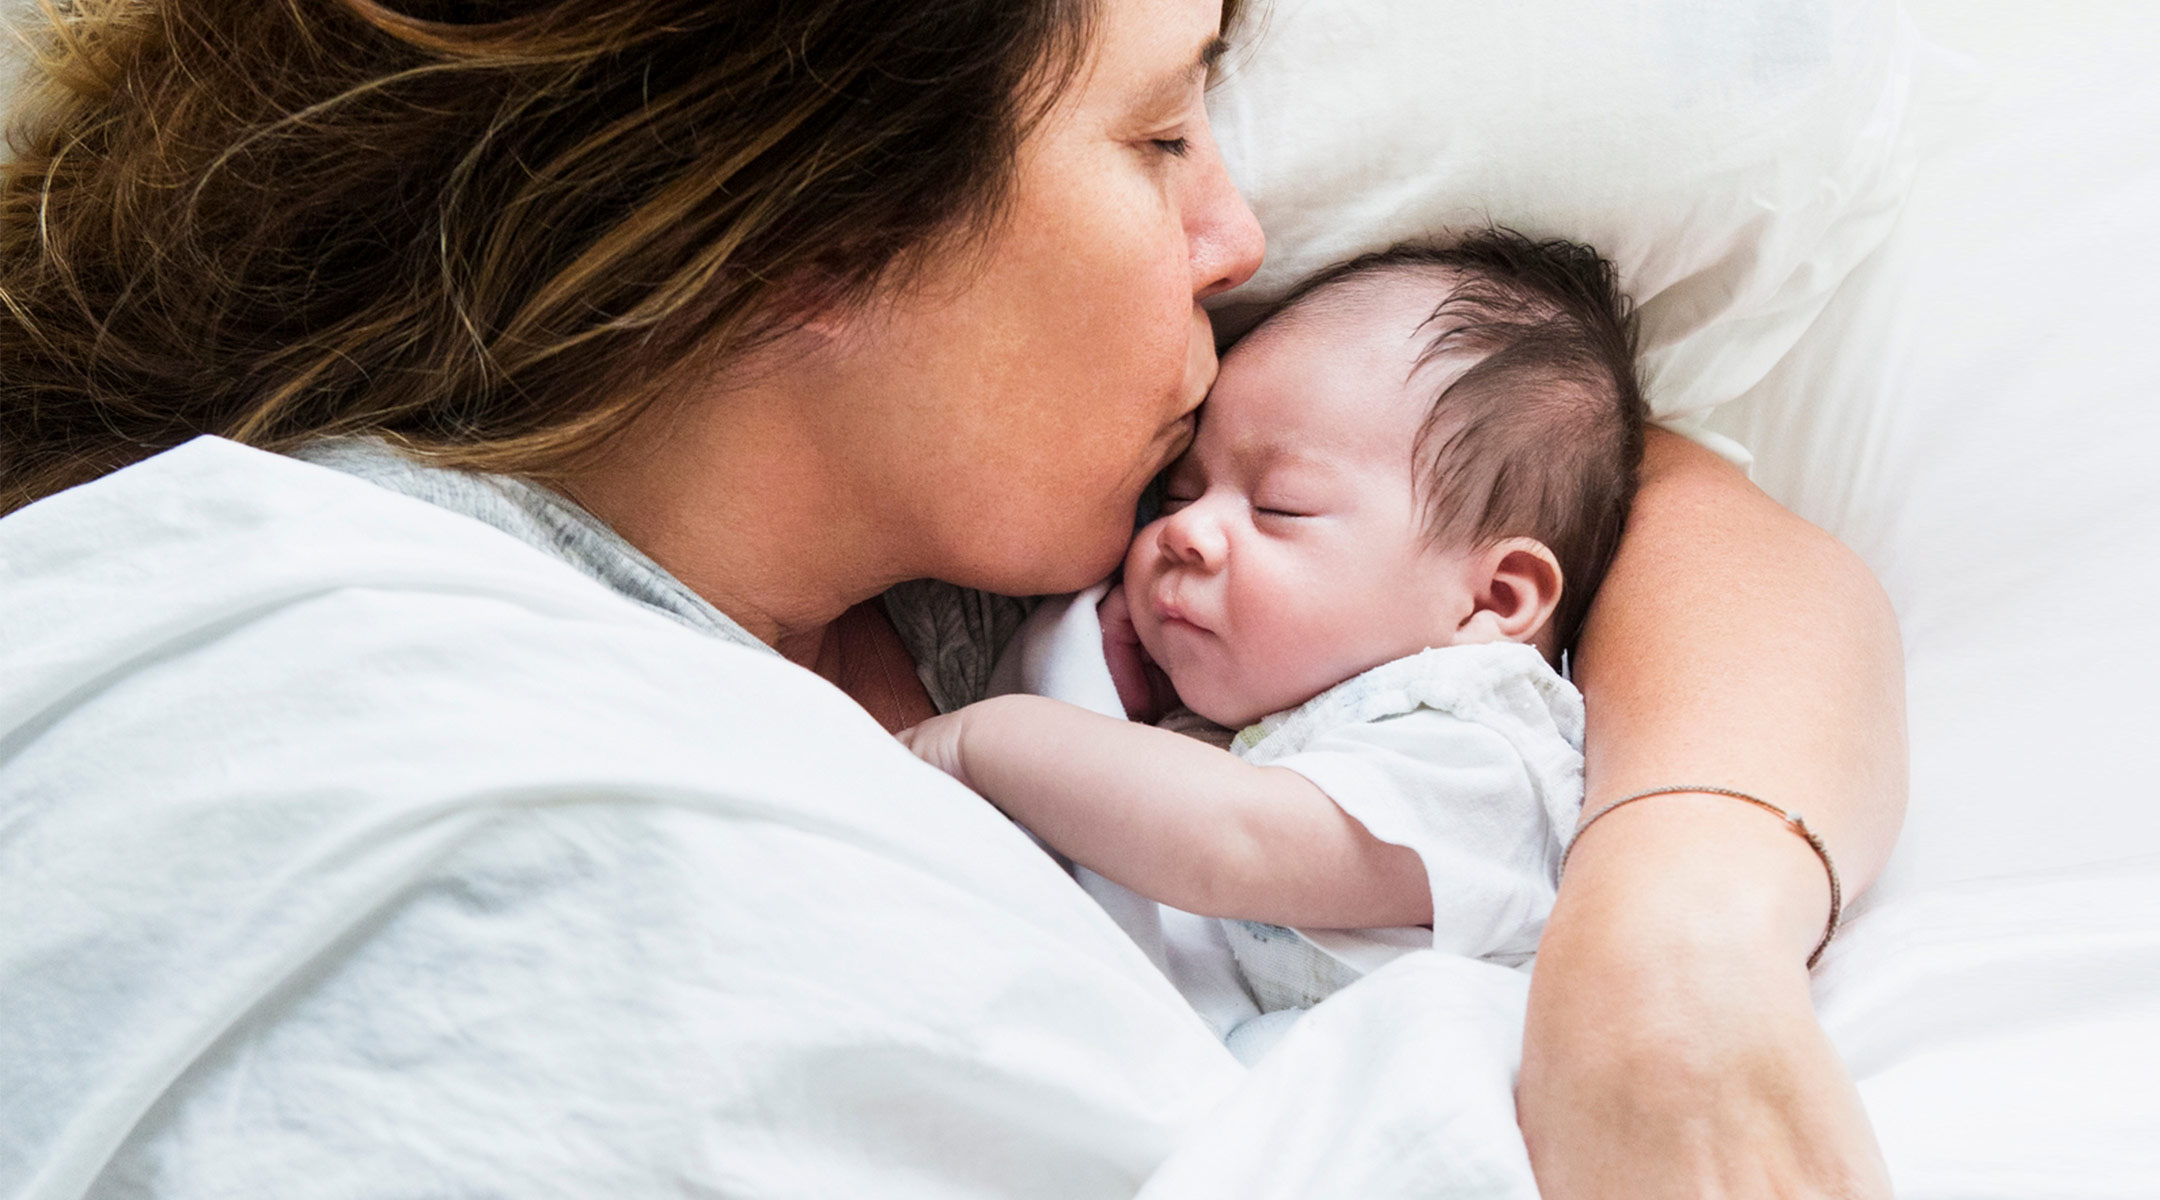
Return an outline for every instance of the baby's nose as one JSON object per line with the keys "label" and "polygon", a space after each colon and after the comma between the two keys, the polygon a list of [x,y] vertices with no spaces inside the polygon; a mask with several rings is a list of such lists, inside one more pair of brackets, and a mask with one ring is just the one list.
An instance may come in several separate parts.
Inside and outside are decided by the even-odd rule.
{"label": "baby's nose", "polygon": [[1165,519],[1160,535],[1166,553],[1181,564],[1211,570],[1219,568],[1227,554],[1227,540],[1224,529],[1204,499],[1189,504]]}

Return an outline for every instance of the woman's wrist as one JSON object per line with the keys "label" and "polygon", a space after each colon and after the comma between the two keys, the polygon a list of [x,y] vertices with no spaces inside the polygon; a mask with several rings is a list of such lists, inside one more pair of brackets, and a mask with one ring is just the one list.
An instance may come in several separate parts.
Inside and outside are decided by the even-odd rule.
{"label": "woman's wrist", "polygon": [[1573,854],[1541,944],[1533,981],[1525,1066],[1526,1086],[1543,1070],[1598,1070],[1591,1058],[1604,1059],[1616,1074],[1641,1067],[1671,1081],[1691,1080],[1720,1067],[1697,1054],[1721,1054],[1755,1022],[1813,1024],[1805,959],[1820,931],[1829,893],[1820,864],[1804,842],[1766,813],[1725,797],[1678,794],[1627,806],[1602,818]]}
{"label": "woman's wrist", "polygon": [[1548,949],[1556,938],[1593,937],[1613,949],[1633,947],[1657,957],[1709,955],[1760,958],[1767,964],[1787,961],[1804,978],[1806,960],[1821,939],[1832,901],[1829,875],[1809,844],[1776,815],[1727,796],[1676,792],[1627,805],[1603,816],[1572,851],[1546,939]]}

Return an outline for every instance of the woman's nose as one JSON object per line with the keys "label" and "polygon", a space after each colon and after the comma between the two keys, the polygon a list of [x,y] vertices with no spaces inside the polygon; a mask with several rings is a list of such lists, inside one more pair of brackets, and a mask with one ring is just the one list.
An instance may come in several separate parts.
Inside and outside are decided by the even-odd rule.
{"label": "woman's nose", "polygon": [[1204,299],[1243,284],[1258,268],[1264,256],[1264,236],[1254,213],[1229,178],[1210,129],[1203,135],[1202,169],[1198,170],[1184,208],[1196,299]]}
{"label": "woman's nose", "polygon": [[1166,556],[1178,564],[1207,571],[1219,569],[1227,555],[1227,540],[1224,529],[1203,501],[1192,503],[1164,518],[1158,535]]}

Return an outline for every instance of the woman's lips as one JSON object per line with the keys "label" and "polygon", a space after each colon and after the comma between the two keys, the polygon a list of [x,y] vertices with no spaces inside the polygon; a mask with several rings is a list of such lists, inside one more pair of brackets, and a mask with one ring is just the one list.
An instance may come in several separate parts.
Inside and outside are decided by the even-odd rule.
{"label": "woman's lips", "polygon": [[1156,474],[1166,469],[1186,452],[1193,441],[1197,423],[1197,408],[1184,414],[1165,426],[1163,436],[1166,442],[1166,447]]}

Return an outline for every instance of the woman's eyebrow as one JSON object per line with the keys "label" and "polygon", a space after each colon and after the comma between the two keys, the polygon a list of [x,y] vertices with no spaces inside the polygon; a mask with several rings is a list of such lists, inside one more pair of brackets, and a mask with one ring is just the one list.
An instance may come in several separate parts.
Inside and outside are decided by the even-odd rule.
{"label": "woman's eyebrow", "polygon": [[1194,85],[1204,79],[1230,48],[1229,42],[1218,34],[1208,40],[1189,64],[1173,73],[1164,75],[1148,86],[1139,99],[1137,107],[1142,111],[1153,113],[1177,107],[1186,99]]}
{"label": "woman's eyebrow", "polygon": [[1230,48],[1230,44],[1226,38],[1218,34],[1204,44],[1198,56],[1196,65],[1199,71],[1204,73],[1213,69]]}

